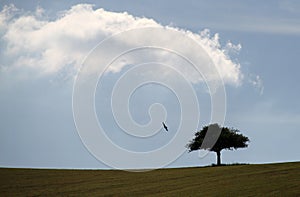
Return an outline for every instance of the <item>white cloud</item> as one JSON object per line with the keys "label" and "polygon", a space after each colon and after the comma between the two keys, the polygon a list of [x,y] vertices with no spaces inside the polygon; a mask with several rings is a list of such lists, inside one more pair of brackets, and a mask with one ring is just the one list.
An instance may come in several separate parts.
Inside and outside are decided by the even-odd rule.
{"label": "white cloud", "polygon": [[[38,7],[35,13],[22,13],[18,16],[12,17],[17,10],[13,5],[4,7],[0,15],[0,28],[3,33],[1,39],[5,47],[1,49],[2,56],[6,58],[4,62],[12,69],[25,68],[30,68],[37,71],[39,75],[61,72],[72,65],[75,71],[79,67],[83,59],[96,44],[108,36],[130,29],[152,26],[157,27],[163,27],[152,19],[135,17],[125,12],[121,13],[106,11],[103,9],[94,9],[92,5],[84,4],[79,4],[63,12],[55,20],[50,20],[46,17],[42,17],[44,12],[42,8]],[[203,30],[198,34],[186,30],[169,27],[164,27],[180,31],[189,36],[202,45],[205,50],[211,57],[225,83],[237,85],[241,83],[243,76],[240,70],[240,64],[233,61],[230,57],[230,53],[236,53],[241,49],[241,45],[235,45],[229,42],[223,48],[220,43],[218,34],[211,36],[209,30]],[[181,68],[185,70],[185,75],[189,77],[192,82],[196,83],[200,80],[192,72],[185,68]],[[129,45],[132,42],[137,42],[144,37],[139,37],[131,39],[119,41]],[[110,68],[112,72],[117,72],[121,70],[125,63]],[[136,61],[128,56],[129,60],[121,60],[124,62],[131,63]],[[182,46],[191,53],[195,54],[198,51],[193,51],[186,46]],[[162,56],[166,54],[159,53],[154,55]],[[161,35],[152,35],[153,39]],[[174,43],[181,41],[174,39]]]}
{"label": "white cloud", "polygon": [[260,95],[262,95],[264,91],[264,88],[262,78],[261,80],[260,76],[256,75],[250,75],[249,78],[249,83],[251,84],[259,91]]}
{"label": "white cloud", "polygon": [[13,15],[17,10],[15,6],[11,4],[12,5],[5,5],[0,13],[0,33],[6,29],[7,27],[7,23],[11,18]]}

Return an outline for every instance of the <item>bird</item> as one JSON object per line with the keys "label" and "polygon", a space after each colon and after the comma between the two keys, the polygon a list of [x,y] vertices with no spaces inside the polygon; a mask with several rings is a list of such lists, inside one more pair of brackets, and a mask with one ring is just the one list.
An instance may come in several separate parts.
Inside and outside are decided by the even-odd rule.
{"label": "bird", "polygon": [[166,126],[164,122],[162,122],[163,126],[166,131],[168,131],[168,127]]}

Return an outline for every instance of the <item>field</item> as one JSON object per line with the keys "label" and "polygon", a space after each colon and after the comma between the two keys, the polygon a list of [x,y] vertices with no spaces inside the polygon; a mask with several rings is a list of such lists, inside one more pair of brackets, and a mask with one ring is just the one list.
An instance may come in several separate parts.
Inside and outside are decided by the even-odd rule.
{"label": "field", "polygon": [[250,165],[239,165],[215,167],[184,168],[156,170],[142,173],[111,170],[57,170],[35,169],[16,169],[0,168],[0,196],[35,196],[39,195],[44,196],[98,196],[102,195],[109,196],[145,196],[149,195],[154,196],[300,196],[300,162],[289,163]]}

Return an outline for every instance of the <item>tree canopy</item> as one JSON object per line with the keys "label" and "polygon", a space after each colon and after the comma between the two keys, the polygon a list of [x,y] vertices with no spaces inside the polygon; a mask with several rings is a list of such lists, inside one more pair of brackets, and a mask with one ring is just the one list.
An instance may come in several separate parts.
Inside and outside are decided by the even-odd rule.
{"label": "tree canopy", "polygon": [[217,165],[221,165],[221,152],[224,148],[225,149],[231,150],[239,148],[244,148],[248,146],[249,138],[241,134],[239,130],[233,128],[223,127],[222,128],[217,124],[212,124],[201,128],[203,129],[195,133],[195,137],[194,138],[187,146],[189,150],[189,152],[201,149],[204,149],[218,153],[217,154]]}

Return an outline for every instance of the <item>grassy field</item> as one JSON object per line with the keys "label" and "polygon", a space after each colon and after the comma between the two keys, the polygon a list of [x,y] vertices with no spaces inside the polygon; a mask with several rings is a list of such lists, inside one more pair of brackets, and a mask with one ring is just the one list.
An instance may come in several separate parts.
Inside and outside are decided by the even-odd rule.
{"label": "grassy field", "polygon": [[35,169],[10,169],[4,168],[0,169],[0,196],[34,196],[38,195],[45,196],[98,196],[102,195],[111,196],[145,196],[149,195],[154,196],[300,196],[300,162],[295,162],[291,163],[270,164],[252,165],[242,165],[213,167],[191,168],[165,169],[139,173],[111,170],[57,170]]}

